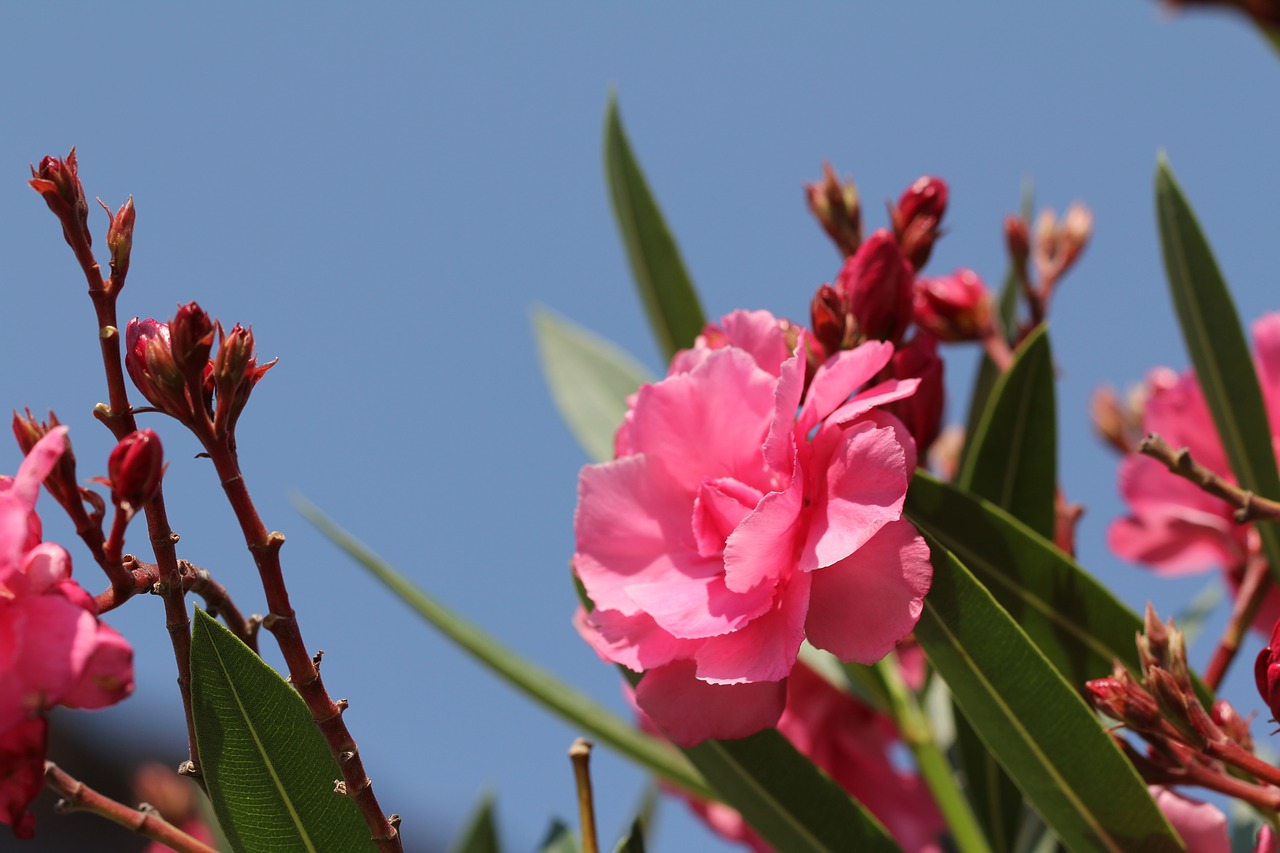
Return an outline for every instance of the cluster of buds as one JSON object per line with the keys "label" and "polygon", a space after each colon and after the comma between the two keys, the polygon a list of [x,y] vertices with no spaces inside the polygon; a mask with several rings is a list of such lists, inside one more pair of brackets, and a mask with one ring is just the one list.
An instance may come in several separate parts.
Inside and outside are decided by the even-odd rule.
{"label": "cluster of buds", "polygon": [[829,163],[824,163],[824,177],[821,182],[805,185],[806,196],[810,210],[843,256],[850,257],[857,251],[862,242],[862,231],[859,196],[852,180],[841,181]]}
{"label": "cluster of buds", "polygon": [[[168,324],[151,319],[132,319],[127,327],[125,365],[136,387],[156,409],[175,418],[192,429],[203,440],[223,441],[231,435],[255,385],[276,361],[258,365],[252,330],[237,324],[228,331],[211,319],[195,302],[181,306]],[[215,335],[218,343],[217,354],[211,357]]]}
{"label": "cluster of buds", "polygon": [[917,325],[942,342],[982,341],[996,332],[992,306],[993,300],[987,287],[973,270],[961,268],[947,276],[917,280],[914,293],[914,318]]}
{"label": "cluster of buds", "polygon": [[1084,205],[1075,201],[1060,220],[1052,210],[1044,209],[1036,220],[1032,256],[1041,285],[1055,282],[1073,266],[1083,252],[1092,232],[1092,214]]}
{"label": "cluster of buds", "polygon": [[1171,620],[1163,624],[1148,604],[1143,631],[1137,641],[1142,674],[1139,681],[1117,660],[1111,676],[1087,682],[1088,697],[1099,712],[1121,723],[1148,743],[1148,752],[1142,755],[1128,740],[1116,739],[1149,785],[1193,785],[1220,791],[1273,811],[1280,807],[1280,771],[1256,758],[1248,722],[1225,700],[1217,699],[1207,711],[1194,687],[1187,663],[1184,637]]}

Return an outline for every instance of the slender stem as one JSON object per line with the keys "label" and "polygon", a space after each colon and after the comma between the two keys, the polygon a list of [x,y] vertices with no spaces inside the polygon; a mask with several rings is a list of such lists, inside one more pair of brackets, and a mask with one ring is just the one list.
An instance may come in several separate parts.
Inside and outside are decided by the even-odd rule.
{"label": "slender stem", "polygon": [[57,807],[62,811],[87,811],[108,819],[146,837],[164,844],[180,853],[219,853],[215,848],[191,836],[164,820],[159,813],[153,810],[131,808],[105,796],[67,774],[52,762],[45,762],[45,785],[65,799]]}
{"label": "slender stem", "polygon": [[289,672],[290,680],[306,704],[338,763],[343,777],[338,789],[356,803],[365,819],[374,841],[383,853],[400,853],[399,815],[385,815],[375,795],[357,746],[344,721],[345,700],[335,704],[325,689],[316,662],[307,651],[285,584],[278,554],[286,538],[280,532],[267,532],[248,491],[230,437],[219,441],[197,422],[196,431],[211,459],[258,570],[269,612],[262,625],[274,635]]}
{"label": "slender stem", "polygon": [[921,775],[929,788],[951,831],[956,848],[961,853],[991,853],[991,848],[968,802],[955,779],[950,764],[935,740],[930,722],[903,679],[895,657],[887,657],[875,665],[886,687],[892,713],[904,742],[914,756]]}
{"label": "slender stem", "polygon": [[599,849],[589,765],[590,752],[593,744],[580,736],[572,744],[568,753],[573,766],[581,829],[581,843],[582,853],[599,853]]}
{"label": "slender stem", "polygon": [[1240,645],[1271,586],[1271,577],[1267,561],[1260,555],[1252,555],[1246,562],[1240,586],[1236,596],[1229,621],[1203,676],[1206,686],[1216,692],[1224,677],[1228,668],[1238,652]]}
{"label": "slender stem", "polygon": [[1013,352],[1002,332],[993,331],[993,333],[983,336],[982,343],[986,353],[1001,373],[1007,372],[1012,366],[1014,359]]}
{"label": "slender stem", "polygon": [[101,566],[108,577],[112,591],[116,599],[122,601],[130,597],[138,591],[137,585],[131,571],[126,568],[123,561],[124,534],[132,514],[116,507],[114,512],[111,531],[103,546],[103,555]]}
{"label": "slender stem", "polygon": [[1229,482],[1221,476],[1195,461],[1187,448],[1175,449],[1158,435],[1153,433],[1145,437],[1137,446],[1140,452],[1161,462],[1173,473],[1190,481],[1207,493],[1223,500],[1235,507],[1234,519],[1238,524],[1256,520],[1280,521],[1280,502],[1260,497]]}

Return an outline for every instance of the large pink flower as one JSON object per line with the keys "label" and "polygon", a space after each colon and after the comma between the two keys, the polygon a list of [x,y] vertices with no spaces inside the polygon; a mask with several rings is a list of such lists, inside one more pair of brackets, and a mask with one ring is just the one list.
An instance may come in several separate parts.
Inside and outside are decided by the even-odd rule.
{"label": "large pink flower", "polygon": [[33,735],[45,711],[55,705],[96,709],[122,700],[133,690],[132,649],[118,633],[98,620],[94,599],[71,579],[71,558],[59,545],[41,542],[42,527],[34,509],[41,484],[64,451],[66,427],[54,428],[32,448],[14,478],[0,478],[0,744],[7,752],[8,781],[0,786],[0,822],[13,824],[16,832],[29,827],[20,795],[29,793],[24,769],[43,762],[31,757],[33,743],[43,743],[43,728],[38,739]]}
{"label": "large pink flower", "polygon": [[[1161,573],[1178,574],[1203,571],[1216,566],[1224,567],[1232,584],[1236,585],[1247,559],[1258,552],[1259,540],[1252,526],[1235,523],[1232,506],[1166,470],[1161,462],[1135,453],[1121,463],[1118,486],[1132,514],[1113,523],[1108,532],[1109,547],[1122,558],[1150,565]],[[1148,394],[1143,417],[1143,432],[1157,433],[1175,448],[1187,447],[1195,460],[1234,483],[1234,478],[1198,381],[1192,372],[1179,375],[1168,369],[1155,369],[1148,377]],[[1255,365],[1270,420],[1273,439],[1280,426],[1280,314],[1269,314],[1253,325],[1256,352]],[[1266,632],[1280,615],[1280,591],[1271,590],[1254,624]]]}
{"label": "large pink flower", "polygon": [[876,407],[911,395],[918,381],[892,380],[863,389],[892,359],[893,345],[876,341],[830,357],[805,389],[805,336],[765,312],[735,312],[704,334],[695,348],[678,353],[665,380],[640,388],[616,439],[616,460],[584,468],[580,476],[574,566],[595,608],[579,614],[579,629],[601,656],[645,674],[636,687],[637,702],[675,742],[688,746],[709,738],[744,737],[778,722],[786,701],[786,683],[804,638],[847,661],[874,662],[886,654],[915,627],[932,575],[927,545],[901,513],[906,489],[916,463],[915,445],[902,423]]}

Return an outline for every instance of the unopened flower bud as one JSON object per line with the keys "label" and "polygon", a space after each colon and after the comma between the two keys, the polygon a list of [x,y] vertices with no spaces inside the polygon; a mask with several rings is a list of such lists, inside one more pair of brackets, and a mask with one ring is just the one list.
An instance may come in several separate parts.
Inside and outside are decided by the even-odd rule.
{"label": "unopened flower bud", "polygon": [[810,210],[841,253],[846,257],[852,256],[862,243],[862,234],[859,196],[852,180],[841,182],[829,163],[824,163],[824,177],[822,182],[805,185],[806,196]]}
{"label": "unopened flower bud", "polygon": [[811,303],[811,326],[815,338],[824,348],[827,353],[834,353],[846,348],[851,344],[850,339],[852,330],[849,325],[844,301],[834,287],[824,283],[815,294]]}
{"label": "unopened flower bud", "polygon": [[1024,269],[1030,254],[1030,243],[1029,224],[1023,217],[1014,215],[1006,215],[1004,222],[1004,232],[1006,244],[1012,265],[1018,269]]}
{"label": "unopened flower bud", "polygon": [[1133,452],[1135,448],[1133,437],[1114,388],[1110,386],[1101,386],[1095,390],[1090,400],[1090,415],[1096,433],[1109,445],[1123,456]]}
{"label": "unopened flower bud", "polygon": [[65,160],[49,156],[42,158],[38,167],[31,167],[32,177],[28,184],[41,194],[49,208],[62,223],[65,240],[75,248],[75,238],[83,239],[85,247],[91,246],[91,237],[88,227],[88,206],[78,174],[76,153],[73,147]]}
{"label": "unopened flower bud", "polygon": [[897,349],[890,363],[890,369],[895,379],[920,378],[920,384],[913,395],[889,404],[886,408],[902,421],[914,439],[921,456],[926,456],[940,430],[945,394],[943,379],[943,361],[938,357],[936,340],[926,334],[916,334],[908,344]]}
{"label": "unopened flower bud", "polygon": [[108,478],[110,483],[112,503],[131,516],[151,501],[159,490],[165,467],[160,439],[154,431],[148,429],[133,432],[120,441],[110,454],[108,461]]}
{"label": "unopened flower bud", "polygon": [[1167,624],[1161,621],[1153,607],[1148,601],[1144,613],[1144,630],[1137,638],[1137,648],[1141,664],[1144,672],[1153,665],[1168,669],[1170,660],[1170,649],[1172,641],[1172,635],[1176,630],[1171,619]]}
{"label": "unopened flower bud", "polygon": [[1272,719],[1280,718],[1280,620],[1272,629],[1269,645],[1261,650],[1255,662],[1255,676],[1257,688],[1261,697],[1272,713]]}
{"label": "unopened flower bud", "polygon": [[1087,681],[1088,697],[1097,710],[1139,732],[1147,732],[1159,729],[1162,721],[1162,715],[1153,697],[1136,682],[1118,660],[1113,668],[1113,676]]}
{"label": "unopened flower bud", "polygon": [[122,285],[128,271],[136,213],[131,195],[115,214],[111,214],[105,203],[103,206],[112,217],[106,240],[111,254],[112,281],[115,289]]}
{"label": "unopened flower bud", "polygon": [[[70,439],[65,439],[63,453],[44,481],[46,487],[56,500],[63,505],[78,498],[79,488],[76,479],[76,462]],[[19,415],[15,410],[12,425],[13,431],[23,455],[30,454],[37,442],[50,432],[61,426],[55,414],[50,410],[48,422],[37,421],[29,409],[25,409],[25,415]]]}
{"label": "unopened flower bud", "polygon": [[847,313],[851,315],[856,325],[858,339],[886,340],[896,344],[900,342],[911,320],[912,308],[912,271],[892,235],[883,228],[873,233],[846,262],[837,279],[835,289],[844,299]]}
{"label": "unopened flower bud", "polygon": [[1211,719],[1230,739],[1248,751],[1252,752],[1254,747],[1249,724],[1249,720],[1241,716],[1231,703],[1224,699],[1217,699],[1213,702],[1210,712]]}
{"label": "unopened flower bud", "polygon": [[934,243],[940,234],[940,223],[946,209],[948,198],[948,186],[942,179],[930,176],[921,176],[901,196],[896,207],[891,210],[894,233],[901,246],[902,251],[915,270],[921,270],[928,259]]}
{"label": "unopened flower bud", "polygon": [[186,384],[182,373],[174,361],[168,325],[152,319],[139,320],[136,316],[129,323],[126,330],[126,345],[125,366],[134,384],[147,400],[159,410],[174,417],[186,425],[192,422],[194,414],[186,392]]}
{"label": "unopened flower bud", "polygon": [[216,425],[221,435],[232,431],[254,387],[266,372],[277,363],[275,359],[265,365],[259,366],[256,359],[254,338],[251,328],[245,328],[237,323],[231,330],[224,333],[220,324],[216,325],[220,340],[217,354],[212,363],[211,379],[217,399]]}
{"label": "unopened flower bud", "polygon": [[1092,231],[1092,213],[1082,204],[1076,201],[1067,210],[1062,220],[1058,219],[1052,210],[1043,210],[1036,221],[1033,254],[1041,286],[1051,286],[1074,265],[1086,246]]}
{"label": "unopened flower bud", "polygon": [[196,302],[190,302],[179,307],[168,327],[172,358],[179,371],[185,376],[199,376],[208,364],[214,338],[215,327],[208,315]]}
{"label": "unopened flower bud", "polygon": [[[1186,743],[1196,748],[1202,747],[1207,739],[1200,723],[1208,720],[1194,695],[1189,696],[1177,682],[1173,675],[1161,667],[1153,665],[1147,668],[1145,675],[1146,687],[1155,700],[1165,721],[1175,729]],[[1193,705],[1200,713],[1201,720],[1193,721]]]}
{"label": "unopened flower bud", "polygon": [[948,342],[973,341],[981,340],[992,332],[992,299],[986,286],[973,270],[959,268],[949,276],[916,280],[913,305],[914,319],[917,325],[941,341]]}

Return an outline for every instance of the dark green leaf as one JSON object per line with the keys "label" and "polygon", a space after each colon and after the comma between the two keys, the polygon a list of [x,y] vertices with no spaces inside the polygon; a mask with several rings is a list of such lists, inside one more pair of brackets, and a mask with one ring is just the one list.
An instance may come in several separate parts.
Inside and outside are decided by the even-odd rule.
{"label": "dark green leaf", "polygon": [[552,824],[546,836],[538,849],[540,853],[580,853],[580,847],[573,831],[556,819]]}
{"label": "dark green leaf", "polygon": [[516,689],[596,739],[676,785],[704,798],[717,799],[705,782],[684,757],[669,744],[640,731],[569,685],[507,647],[475,625],[457,615],[415,586],[386,562],[327,518],[315,507],[297,497],[295,504],[303,515],[325,535],[451,641]]}
{"label": "dark green leaf", "polygon": [[492,796],[486,794],[474,810],[457,838],[450,847],[450,853],[499,853],[500,847],[493,809],[494,801]]}
{"label": "dark green leaf", "polygon": [[615,345],[545,309],[534,309],[533,324],[543,375],[562,418],[590,460],[599,462],[613,458],[614,433],[622,422],[627,409],[626,398],[651,378],[640,364]]}
{"label": "dark green leaf", "polygon": [[959,708],[1041,816],[1071,850],[1141,853],[1184,849],[1148,793],[1145,784],[1080,697],[962,563],[936,541],[931,541],[934,579],[915,633],[933,667],[946,681]]}
{"label": "dark green leaf", "polygon": [[[1235,477],[1242,487],[1269,498],[1280,498],[1280,478],[1272,442],[1272,435],[1251,354],[1232,298],[1197,219],[1162,154],[1156,172],[1156,206],[1163,257],[1171,293],[1191,360]],[[1280,580],[1280,526],[1266,524],[1256,525],[1274,578]]]}
{"label": "dark green leaf", "polygon": [[678,349],[691,347],[705,324],[704,313],[694,286],[681,258],[678,248],[633,154],[620,118],[616,98],[611,95],[606,109],[604,151],[607,181],[618,227],[632,268],[634,280],[656,339],[665,358],[670,359]]}
{"label": "dark green leaf", "polygon": [[613,853],[645,853],[644,831],[641,819],[637,818],[632,824],[627,834],[620,839]]}
{"label": "dark green leaf", "polygon": [[775,730],[766,730],[744,739],[732,741],[709,741],[684,751],[726,802],[739,811],[752,827],[778,851],[896,851],[900,849],[880,823]]}
{"label": "dark green leaf", "polygon": [[194,619],[191,654],[192,704],[202,769],[212,803],[226,837],[237,853],[326,853],[330,851],[375,850],[367,826],[353,801],[334,792],[334,783],[342,774],[299,694],[233,634],[198,608]]}

